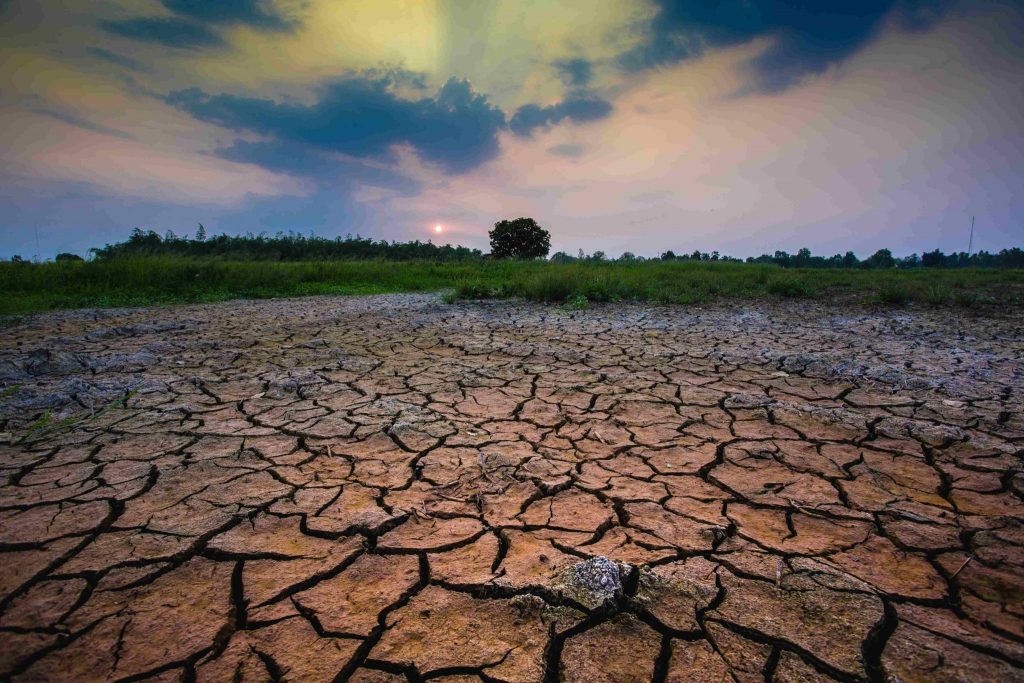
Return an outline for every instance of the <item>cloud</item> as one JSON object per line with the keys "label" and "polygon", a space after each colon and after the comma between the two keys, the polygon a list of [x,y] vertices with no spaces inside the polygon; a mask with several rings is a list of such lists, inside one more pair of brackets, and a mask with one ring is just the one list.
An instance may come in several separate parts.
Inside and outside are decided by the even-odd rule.
{"label": "cloud", "polygon": [[[389,158],[395,145],[410,145],[428,162],[453,172],[468,170],[496,156],[499,151],[497,132],[505,126],[504,112],[489,103],[486,97],[475,92],[467,81],[452,78],[441,87],[435,96],[416,100],[402,99],[393,91],[391,78],[372,75],[358,74],[336,81],[321,89],[319,99],[311,105],[229,95],[209,95],[196,88],[170,93],[167,102],[199,119],[233,130],[254,133],[280,143],[298,143],[319,151],[340,153],[359,158]],[[262,158],[253,147],[239,147],[255,160]]]}
{"label": "cloud", "polygon": [[748,63],[751,81],[747,91],[778,93],[798,83],[808,76],[820,73],[856,53],[875,36],[884,18],[894,11],[900,14],[905,27],[922,30],[941,17],[948,3],[943,0],[829,0],[825,2],[792,3],[781,0],[726,0],[714,3],[656,0],[658,11],[648,26],[648,40],[620,56],[620,64],[629,72],[670,65],[703,54],[706,49],[736,46],[758,38],[768,38],[773,41],[770,47]]}
{"label": "cloud", "polygon": [[223,37],[209,26],[246,25],[256,29],[268,31],[285,31],[294,28],[296,24],[276,13],[267,2],[260,0],[161,0],[164,7],[174,14],[170,17],[145,17],[101,22],[100,27],[109,32],[135,40],[182,48],[218,47],[224,44]]}
{"label": "cloud", "polygon": [[593,72],[591,63],[584,59],[577,58],[573,59],[556,61],[554,65],[558,71],[562,79],[567,85],[575,87],[583,87],[588,85],[593,77]]}
{"label": "cloud", "polygon": [[335,173],[338,166],[336,161],[316,148],[295,143],[269,142],[256,142],[237,139],[232,145],[215,150],[214,154],[221,158],[241,163],[252,164],[273,172],[279,172],[297,176],[305,176],[316,177]]}
{"label": "cloud", "polygon": [[608,116],[612,110],[611,103],[594,95],[583,94],[572,96],[554,105],[543,107],[531,104],[519,108],[512,117],[508,127],[519,136],[528,136],[536,129],[560,122],[565,118],[577,123],[594,121]]}
{"label": "cloud", "polygon": [[175,17],[145,17],[132,19],[101,22],[101,27],[108,32],[138,41],[156,43],[170,47],[186,48],[214,47],[223,45],[224,41],[218,33],[201,24]]}
{"label": "cloud", "polygon": [[13,139],[32,142],[4,149],[4,173],[31,183],[85,183],[109,196],[143,198],[153,201],[189,201],[197,203],[226,204],[236,203],[253,194],[272,195],[307,192],[309,186],[292,177],[249,165],[244,165],[193,151],[189,140],[181,139],[175,144],[156,144],[153,139],[115,135],[72,118],[57,116],[52,112],[21,111],[5,119],[5,129]]}
{"label": "cloud", "polygon": [[898,16],[902,28],[909,32],[926,30],[932,27],[947,15],[955,0],[904,0],[898,4]]}
{"label": "cloud", "polygon": [[255,28],[267,30],[286,30],[293,27],[293,22],[287,20],[277,13],[269,2],[257,0],[162,0],[162,4],[171,12],[197,21],[215,24],[244,24]]}
{"label": "cloud", "polygon": [[388,166],[370,163],[321,150],[312,146],[286,142],[255,142],[238,140],[229,147],[216,150],[214,154],[226,160],[256,165],[268,171],[316,180],[320,187],[331,187],[337,200],[337,191],[353,188],[358,185],[385,188],[394,192],[395,196],[408,196],[416,193],[421,185],[413,178]]}
{"label": "cloud", "polygon": [[583,146],[574,144],[559,144],[550,147],[546,150],[551,154],[569,158],[576,158],[582,156],[586,150]]}
{"label": "cloud", "polygon": [[61,122],[89,131],[105,135],[109,135],[129,140],[134,139],[132,135],[116,129],[100,124],[96,123],[78,115],[73,112],[45,105],[29,108],[30,112],[50,117]]}
{"label": "cloud", "polygon": [[89,47],[88,52],[98,58],[111,64],[136,71],[146,70],[146,67],[136,60],[103,48],[93,47]]}

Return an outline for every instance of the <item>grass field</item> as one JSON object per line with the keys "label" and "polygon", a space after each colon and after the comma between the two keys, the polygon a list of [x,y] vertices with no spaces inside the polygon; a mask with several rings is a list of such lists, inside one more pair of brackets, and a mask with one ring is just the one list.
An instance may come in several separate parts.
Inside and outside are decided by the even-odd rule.
{"label": "grass field", "polygon": [[449,290],[448,299],[516,297],[580,307],[592,302],[631,300],[664,303],[694,303],[720,299],[787,297],[854,300],[889,305],[915,303],[939,306],[1017,306],[1024,303],[1024,270],[972,269],[945,270],[939,269],[890,270],[786,269],[764,265],[649,261],[558,264],[546,262],[487,261],[459,263],[360,261],[296,262],[243,262],[160,257],[89,262],[34,263],[0,263],[0,314],[21,314],[54,309],[131,306],[325,294],[358,294]]}

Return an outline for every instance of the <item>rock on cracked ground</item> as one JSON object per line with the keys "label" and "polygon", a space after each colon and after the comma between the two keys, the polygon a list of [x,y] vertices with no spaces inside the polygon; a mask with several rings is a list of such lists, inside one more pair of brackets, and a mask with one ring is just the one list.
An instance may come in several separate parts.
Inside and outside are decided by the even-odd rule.
{"label": "rock on cracked ground", "polygon": [[445,305],[432,295],[238,302],[179,308],[65,313],[40,316],[0,330],[0,365],[2,424],[0,668],[13,681],[602,681],[1022,681],[1024,638],[1023,326],[1019,317],[965,317],[945,312],[853,312],[801,303],[695,309],[617,305],[573,313],[517,303]]}

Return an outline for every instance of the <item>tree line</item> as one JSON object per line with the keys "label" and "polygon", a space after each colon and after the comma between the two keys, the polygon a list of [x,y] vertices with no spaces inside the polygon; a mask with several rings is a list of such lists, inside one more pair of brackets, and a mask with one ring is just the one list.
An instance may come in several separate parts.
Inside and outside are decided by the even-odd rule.
{"label": "tree line", "polygon": [[812,255],[809,249],[804,248],[793,254],[782,251],[744,259],[723,255],[716,251],[708,253],[697,250],[688,254],[677,254],[671,250],[663,252],[657,259],[647,259],[627,251],[618,258],[610,258],[601,250],[586,255],[581,249],[575,257],[563,251],[557,252],[551,257],[552,261],[561,263],[614,261],[627,263],[651,260],[693,262],[716,262],[762,264],[773,264],[785,268],[887,269],[932,268],[1024,268],[1024,250],[1016,247],[993,253],[981,251],[970,254],[963,252],[945,254],[939,250],[895,258],[889,249],[880,249],[866,259],[859,259],[852,251],[827,257]]}
{"label": "tree line", "polygon": [[[491,254],[462,246],[436,245],[429,241],[391,242],[350,235],[333,239],[288,231],[272,235],[247,233],[239,236],[220,235],[208,237],[202,223],[193,237],[179,236],[170,230],[162,237],[154,231],[135,228],[125,241],[89,250],[96,260],[110,260],[124,257],[169,256],[255,261],[375,260],[453,262],[482,260],[488,258],[546,259],[550,246],[550,234],[529,217],[497,222],[491,233]],[[600,250],[586,255],[582,249],[574,256],[560,250],[549,258],[556,263],[616,262],[629,263],[647,260],[771,264],[786,268],[892,269],[931,268],[1024,268],[1024,250],[1016,247],[993,253],[982,250],[974,253],[958,252],[947,254],[937,250],[895,258],[889,249],[880,249],[862,261],[852,251],[827,257],[814,255],[806,247],[793,254],[782,251],[741,259],[721,254],[717,251],[677,254],[669,249],[653,260],[627,252],[613,259]],[[60,253],[56,261],[82,260],[76,254]],[[16,255],[11,261],[24,261]]]}
{"label": "tree line", "polygon": [[894,257],[889,249],[881,249],[862,261],[851,251],[829,257],[813,256],[808,248],[800,249],[796,254],[791,255],[783,251],[777,251],[772,255],[746,258],[747,263],[773,263],[785,268],[840,268],[885,269],[895,268],[906,269],[923,267],[928,268],[1024,268],[1024,250],[1015,247],[994,253],[982,250],[974,253],[958,252],[947,254],[937,249],[919,255],[915,253],[905,257]]}
{"label": "tree line", "polygon": [[480,250],[461,246],[437,245],[429,241],[391,242],[355,236],[328,238],[291,232],[272,235],[247,233],[239,236],[220,235],[207,237],[205,229],[201,224],[194,238],[178,236],[169,230],[163,237],[151,230],[134,229],[126,241],[89,250],[97,260],[109,260],[124,257],[153,256],[169,256],[219,258],[235,260],[280,261],[355,260],[419,260],[445,262],[478,260],[484,256]]}

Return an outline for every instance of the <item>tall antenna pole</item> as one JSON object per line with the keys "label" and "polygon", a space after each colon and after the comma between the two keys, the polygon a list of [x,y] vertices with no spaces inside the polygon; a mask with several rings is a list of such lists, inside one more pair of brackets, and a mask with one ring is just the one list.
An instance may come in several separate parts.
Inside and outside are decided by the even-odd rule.
{"label": "tall antenna pole", "polygon": [[968,253],[968,257],[970,257],[972,251],[973,243],[973,237],[975,220],[975,216],[972,215],[972,219],[970,235]]}
{"label": "tall antenna pole", "polygon": [[35,261],[38,263],[41,259],[39,238],[38,229],[38,223],[34,226],[35,228],[35,238],[37,250],[36,252]]}

